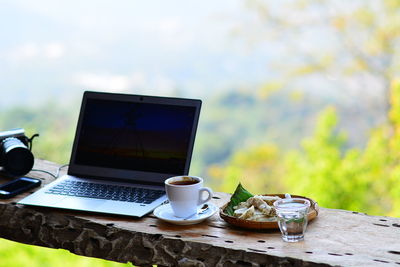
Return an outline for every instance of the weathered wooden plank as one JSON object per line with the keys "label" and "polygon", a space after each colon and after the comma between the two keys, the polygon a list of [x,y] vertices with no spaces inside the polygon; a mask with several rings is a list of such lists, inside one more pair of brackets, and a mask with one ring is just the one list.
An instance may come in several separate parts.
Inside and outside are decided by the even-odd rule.
{"label": "weathered wooden plank", "polygon": [[[279,230],[259,231],[249,231],[232,227],[224,222],[217,214],[200,224],[189,226],[179,226],[160,221],[152,215],[139,218],[106,215],[41,208],[27,207],[15,203],[22,195],[13,199],[0,201],[0,237],[24,243],[54,248],[66,249],[76,254],[105,259],[120,262],[130,262],[140,266],[148,266],[155,264],[166,266],[326,266],[373,266],[400,265],[400,218],[373,216],[349,211],[321,208],[319,216],[308,225],[305,241],[297,243],[286,243],[281,240]],[[35,167],[55,173],[59,165],[47,161],[36,160]],[[225,193],[216,193],[213,203],[221,207],[231,196]],[[45,173],[33,172],[29,176],[41,178],[45,184],[55,179]]]}

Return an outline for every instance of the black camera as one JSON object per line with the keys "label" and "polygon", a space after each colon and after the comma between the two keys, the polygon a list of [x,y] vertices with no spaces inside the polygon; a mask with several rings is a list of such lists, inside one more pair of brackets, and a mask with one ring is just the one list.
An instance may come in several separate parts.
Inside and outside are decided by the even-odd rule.
{"label": "black camera", "polygon": [[25,134],[25,129],[19,128],[11,130],[0,132],[0,165],[7,174],[14,176],[21,176],[26,174],[31,171],[34,163],[34,157],[31,151],[33,138],[39,135],[36,134],[29,139]]}

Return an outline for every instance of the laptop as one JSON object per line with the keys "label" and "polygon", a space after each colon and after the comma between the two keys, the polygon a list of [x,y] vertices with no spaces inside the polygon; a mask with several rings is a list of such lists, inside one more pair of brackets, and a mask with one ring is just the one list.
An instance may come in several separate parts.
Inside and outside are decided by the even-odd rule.
{"label": "laptop", "polygon": [[86,91],[84,93],[74,141],[68,170],[67,174],[59,178],[27,197],[17,202],[20,204],[85,211],[141,217],[148,213],[167,200],[164,184],[164,180],[172,176],[188,174],[195,138],[202,100],[178,98],[96,92]]}

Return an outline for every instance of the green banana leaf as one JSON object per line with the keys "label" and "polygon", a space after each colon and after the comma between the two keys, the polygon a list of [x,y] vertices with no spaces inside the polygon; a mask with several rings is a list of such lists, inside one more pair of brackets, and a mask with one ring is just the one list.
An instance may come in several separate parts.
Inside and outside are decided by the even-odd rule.
{"label": "green banana leaf", "polygon": [[230,201],[224,211],[226,213],[231,216],[233,216],[234,212],[234,211],[233,207],[237,206],[240,202],[244,202],[245,201],[249,198],[253,196],[252,194],[242,187],[241,183],[239,183],[234,193],[231,197]]}

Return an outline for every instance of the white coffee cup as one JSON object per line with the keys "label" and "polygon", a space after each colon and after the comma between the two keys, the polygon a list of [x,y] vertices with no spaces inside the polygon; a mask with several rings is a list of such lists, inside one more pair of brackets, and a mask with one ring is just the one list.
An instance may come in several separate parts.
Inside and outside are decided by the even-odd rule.
{"label": "white coffee cup", "polygon": [[[199,177],[185,175],[187,176],[177,176],[169,178],[165,181],[165,187],[167,196],[175,216],[177,217],[184,218],[195,214],[200,206],[205,203],[209,201],[212,197],[213,193],[211,189],[203,186],[203,179]],[[207,196],[205,198],[204,196],[206,192]]]}

